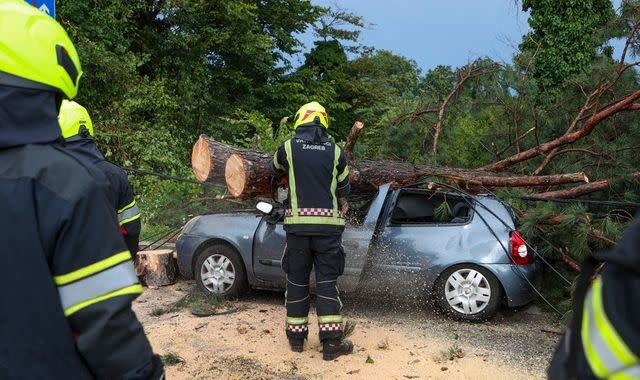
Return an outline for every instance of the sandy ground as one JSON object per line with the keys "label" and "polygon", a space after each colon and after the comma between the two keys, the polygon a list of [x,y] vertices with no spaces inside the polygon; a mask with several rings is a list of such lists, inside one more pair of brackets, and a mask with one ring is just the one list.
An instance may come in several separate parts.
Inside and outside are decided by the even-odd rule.
{"label": "sandy ground", "polygon": [[[544,371],[558,336],[540,330],[561,328],[552,316],[541,312],[534,306],[531,313],[526,311],[501,313],[491,322],[480,324],[467,324],[448,320],[424,306],[346,298],[344,315],[357,322],[356,330],[351,338],[355,345],[354,354],[329,362],[323,361],[315,326],[315,314],[310,315],[311,332],[303,353],[294,353],[289,350],[284,331],[283,294],[274,292],[255,292],[234,302],[240,310],[231,314],[206,317],[195,317],[187,310],[155,316],[150,315],[155,308],[169,306],[192,289],[192,283],[183,283],[159,289],[147,289],[134,305],[134,309],[142,322],[155,351],[160,354],[175,353],[182,359],[181,363],[167,367],[167,379],[468,379],[544,379]],[[374,363],[366,363],[369,357]]]}

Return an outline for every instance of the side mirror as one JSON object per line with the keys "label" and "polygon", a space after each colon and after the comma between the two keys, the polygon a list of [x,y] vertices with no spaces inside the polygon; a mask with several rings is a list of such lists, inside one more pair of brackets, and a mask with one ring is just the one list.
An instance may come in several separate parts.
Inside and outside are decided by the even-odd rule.
{"label": "side mirror", "polygon": [[273,212],[274,207],[272,204],[265,202],[261,201],[257,203],[256,208],[257,209],[263,213],[267,215],[271,214],[272,210]]}

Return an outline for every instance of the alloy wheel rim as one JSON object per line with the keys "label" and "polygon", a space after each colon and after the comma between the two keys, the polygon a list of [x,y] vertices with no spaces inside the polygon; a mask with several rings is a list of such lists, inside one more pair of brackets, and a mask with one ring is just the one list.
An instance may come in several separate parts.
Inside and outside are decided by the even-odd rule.
{"label": "alloy wheel rim", "polygon": [[210,292],[220,294],[227,292],[234,285],[236,272],[233,264],[229,258],[220,254],[215,254],[208,257],[203,263],[201,267],[201,282]]}
{"label": "alloy wheel rim", "polygon": [[445,296],[451,308],[460,313],[466,315],[476,314],[484,310],[487,306],[491,298],[491,288],[489,283],[483,274],[476,270],[475,269],[459,269],[450,275],[445,285]]}

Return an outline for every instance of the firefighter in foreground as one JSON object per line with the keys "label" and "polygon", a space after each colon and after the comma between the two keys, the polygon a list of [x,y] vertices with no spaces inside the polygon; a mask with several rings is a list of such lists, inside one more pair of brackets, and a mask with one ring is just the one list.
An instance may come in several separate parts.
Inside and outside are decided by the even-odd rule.
{"label": "firefighter in foreground", "polygon": [[[560,341],[548,371],[548,376],[550,380],[571,379],[640,379],[640,327],[637,304],[640,300],[638,293],[640,286],[640,219],[636,218],[612,251],[590,257],[584,264],[574,294],[573,320],[570,327]],[[604,268],[590,285],[596,263],[595,259],[606,262]]]}
{"label": "firefighter in foreground", "polygon": [[349,171],[346,159],[341,149],[328,138],[327,131],[329,123],[325,109],[315,101],[300,107],[294,118],[295,136],[278,149],[273,160],[272,169],[276,174],[288,176],[289,190],[288,207],[285,212],[284,227],[287,234],[286,247],[281,266],[287,275],[286,308],[286,332],[292,351],[302,352],[304,341],[308,336],[309,280],[311,269],[315,267],[317,296],[316,303],[320,339],[323,344],[323,360],[332,360],[341,355],[350,354],[353,349],[352,342],[343,339],[343,321],[340,311],[342,306],[336,282],[344,269],[344,252],[341,245],[341,238],[345,223],[344,214],[349,206],[345,199],[349,192]]}
{"label": "firefighter in foreground", "polygon": [[50,17],[21,0],[0,1],[0,211],[0,229],[3,233],[0,251],[0,285],[4,290],[0,300],[0,379],[159,379],[164,377],[161,361],[153,353],[142,327],[131,308],[131,302],[141,292],[128,251],[118,229],[118,223],[102,187],[108,185],[103,174],[73,157],[56,143],[61,138],[57,118],[62,99],[75,97],[82,72],[76,50],[62,27]]}
{"label": "firefighter in foreground", "polygon": [[116,212],[120,228],[130,252],[134,258],[138,250],[140,230],[141,232],[140,213],[135,201],[132,188],[124,171],[117,166],[106,160],[95,144],[93,123],[86,109],[75,101],[63,100],[58,119],[62,132],[62,136],[65,140],[65,147],[76,157],[86,163],[93,164],[104,173],[108,181],[112,204]]}

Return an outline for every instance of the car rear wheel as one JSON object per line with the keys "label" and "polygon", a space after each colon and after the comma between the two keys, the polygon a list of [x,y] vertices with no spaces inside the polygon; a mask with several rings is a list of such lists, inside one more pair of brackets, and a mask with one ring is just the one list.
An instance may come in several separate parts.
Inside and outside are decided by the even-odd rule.
{"label": "car rear wheel", "polygon": [[487,320],[495,315],[499,306],[502,292],[499,282],[491,272],[479,266],[471,264],[463,264],[450,267],[441,274],[436,283],[435,296],[440,307],[446,314],[455,319],[464,321],[475,322]]}
{"label": "car rear wheel", "polygon": [[195,271],[197,287],[203,292],[217,294],[224,296],[239,296],[246,287],[246,278],[243,266],[239,254],[233,249],[225,245],[215,245],[206,248],[199,253],[196,262]]}

